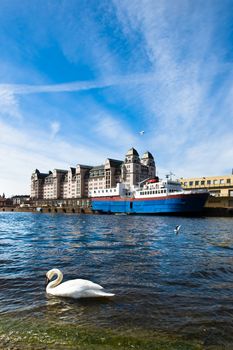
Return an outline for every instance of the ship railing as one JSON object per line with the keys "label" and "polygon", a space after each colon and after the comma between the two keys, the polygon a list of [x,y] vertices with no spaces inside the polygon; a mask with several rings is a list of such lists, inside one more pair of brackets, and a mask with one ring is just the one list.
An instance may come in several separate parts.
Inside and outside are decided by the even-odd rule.
{"label": "ship railing", "polygon": [[184,190],[184,193],[192,193],[190,194],[194,193],[192,194],[199,193],[208,193],[210,192],[206,189],[197,189],[195,190]]}

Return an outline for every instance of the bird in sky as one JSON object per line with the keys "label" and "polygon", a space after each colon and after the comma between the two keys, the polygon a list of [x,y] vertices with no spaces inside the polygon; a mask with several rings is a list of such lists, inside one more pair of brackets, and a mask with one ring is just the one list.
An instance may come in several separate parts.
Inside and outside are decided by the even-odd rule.
{"label": "bird in sky", "polygon": [[140,135],[144,135],[145,131],[143,130],[139,132]]}
{"label": "bird in sky", "polygon": [[175,229],[174,230],[175,233],[178,234],[181,227],[181,225],[177,225]]}

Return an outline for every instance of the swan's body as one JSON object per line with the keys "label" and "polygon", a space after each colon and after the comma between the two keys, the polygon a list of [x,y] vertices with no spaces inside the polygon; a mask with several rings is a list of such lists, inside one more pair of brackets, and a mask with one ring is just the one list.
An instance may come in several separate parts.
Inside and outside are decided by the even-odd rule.
{"label": "swan's body", "polygon": [[48,271],[46,275],[47,279],[51,280],[54,275],[57,275],[57,278],[53,281],[49,282],[46,288],[46,293],[51,295],[65,297],[76,298],[99,297],[111,297],[115,295],[111,293],[107,293],[103,291],[103,287],[98,284],[92,282],[88,280],[81,279],[77,279],[71,280],[61,283],[63,279],[63,273],[58,269],[53,269]]}

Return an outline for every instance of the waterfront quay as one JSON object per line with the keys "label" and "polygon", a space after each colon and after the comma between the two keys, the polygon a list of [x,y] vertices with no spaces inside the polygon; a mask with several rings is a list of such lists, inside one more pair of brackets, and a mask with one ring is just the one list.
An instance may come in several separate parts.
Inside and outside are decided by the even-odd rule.
{"label": "waterfront quay", "polygon": [[[84,214],[96,214],[96,212],[92,210],[91,203],[91,199],[87,198],[79,198],[75,199],[74,198],[70,199],[56,199],[50,200],[42,199],[32,200],[18,204],[12,205],[12,203],[0,207],[0,211],[7,212],[30,212],[51,213]],[[209,217],[213,216],[226,217],[233,217],[233,198],[228,196],[223,197],[209,196],[209,197],[202,212],[199,214]]]}
{"label": "waterfront quay", "polygon": [[93,212],[91,209],[91,201],[87,198],[77,199],[71,198],[73,199],[55,199],[51,200],[41,199],[27,201],[17,205],[7,205],[0,207],[0,211],[25,212],[31,212],[52,213],[66,213],[81,214],[79,213],[88,214],[92,214]]}

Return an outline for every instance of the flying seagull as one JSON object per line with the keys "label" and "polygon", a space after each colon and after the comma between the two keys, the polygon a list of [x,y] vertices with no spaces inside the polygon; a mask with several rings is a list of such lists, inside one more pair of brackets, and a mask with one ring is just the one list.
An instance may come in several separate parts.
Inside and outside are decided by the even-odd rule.
{"label": "flying seagull", "polygon": [[139,132],[140,135],[144,135],[145,131],[143,130]]}
{"label": "flying seagull", "polygon": [[177,225],[175,229],[174,230],[175,233],[178,234],[181,227],[181,225]]}

